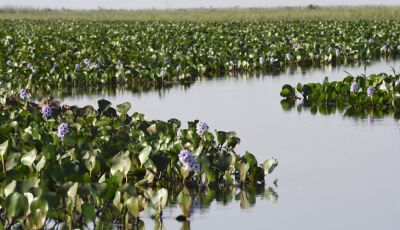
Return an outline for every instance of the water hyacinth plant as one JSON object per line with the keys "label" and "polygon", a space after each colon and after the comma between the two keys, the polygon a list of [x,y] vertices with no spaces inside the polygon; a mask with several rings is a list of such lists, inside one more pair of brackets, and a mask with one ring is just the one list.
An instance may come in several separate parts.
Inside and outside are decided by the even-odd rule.
{"label": "water hyacinth plant", "polygon": [[342,81],[337,81],[329,82],[327,78],[321,83],[298,84],[295,88],[289,85],[282,86],[281,96],[286,98],[281,102],[283,106],[290,108],[296,100],[303,100],[305,106],[309,106],[317,108],[330,107],[336,107],[344,109],[350,109],[349,111],[363,111],[367,110],[380,111],[386,113],[394,113],[396,117],[400,117],[400,75],[390,75],[382,73],[383,74],[373,74],[367,77],[362,75],[357,77],[349,76],[345,77]]}
{"label": "water hyacinth plant", "polygon": [[[189,123],[187,129],[182,129],[180,121],[176,119],[165,121],[151,121],[144,119],[144,115],[139,113],[128,114],[130,103],[125,103],[112,107],[111,103],[105,100],[98,101],[98,109],[88,106],[83,107],[69,106],[46,100],[46,106],[53,111],[50,119],[40,115],[43,109],[38,104],[20,99],[18,94],[11,96],[4,94],[0,104],[0,151],[1,158],[0,187],[0,206],[5,208],[0,210],[0,218],[5,228],[23,227],[29,229],[41,228],[50,222],[61,223],[69,228],[82,226],[82,221],[93,221],[98,217],[105,221],[120,223],[123,219],[134,224],[140,222],[140,214],[145,208],[153,210],[155,220],[161,220],[164,206],[169,202],[169,194],[176,188],[200,189],[230,188],[245,194],[248,186],[265,186],[265,176],[271,173],[279,163],[273,158],[259,163],[253,154],[247,152],[241,156],[234,150],[241,141],[233,132],[216,131],[214,134],[207,131],[208,127],[204,122],[194,121]],[[188,207],[187,196],[181,194],[180,204]],[[265,192],[270,197],[275,197],[275,193],[269,189]],[[197,127],[201,127],[203,134],[197,134]],[[242,205],[251,206],[244,199]],[[188,211],[184,215],[189,217]]]}

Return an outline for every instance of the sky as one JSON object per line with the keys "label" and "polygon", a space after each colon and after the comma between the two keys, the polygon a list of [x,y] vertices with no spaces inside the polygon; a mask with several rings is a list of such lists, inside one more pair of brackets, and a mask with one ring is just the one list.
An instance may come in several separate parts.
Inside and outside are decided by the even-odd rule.
{"label": "sky", "polygon": [[311,4],[323,6],[342,5],[400,5],[400,0],[382,0],[378,1],[374,0],[354,0],[350,1],[346,0],[312,0],[314,1],[306,0],[248,0],[244,1],[242,0],[63,0],[65,1],[57,0],[0,0],[0,7],[7,7],[11,6],[22,7],[47,8],[58,8],[81,9],[95,9],[99,8],[114,9],[150,9],[154,8],[158,9],[189,8],[207,8],[211,7],[215,8],[228,7],[240,7],[244,8],[249,7],[269,7],[292,6],[303,6]]}

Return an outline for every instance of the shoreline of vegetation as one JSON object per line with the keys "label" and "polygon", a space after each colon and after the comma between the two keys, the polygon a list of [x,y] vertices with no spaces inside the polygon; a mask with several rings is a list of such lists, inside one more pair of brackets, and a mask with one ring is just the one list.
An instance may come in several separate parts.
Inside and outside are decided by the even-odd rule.
{"label": "shoreline of vegetation", "polygon": [[45,92],[68,87],[111,85],[143,85],[148,88],[170,84],[174,82],[186,83],[201,78],[221,75],[268,71],[279,71],[291,66],[309,67],[366,62],[380,58],[396,58],[400,56],[400,42],[399,37],[400,24],[394,21],[370,21],[338,22],[334,21],[316,22],[224,22],[166,22],[156,21],[150,22],[138,21],[126,22],[116,21],[100,22],[78,21],[32,21],[28,20],[16,21],[0,21],[0,83],[11,90],[28,88],[33,92],[37,89]]}
{"label": "shoreline of vegetation", "polygon": [[222,8],[176,9],[158,10],[160,9],[138,10],[109,10],[105,9],[91,10],[50,9],[19,8],[3,6],[0,10],[0,20],[17,20],[21,19],[40,20],[74,20],[107,21],[113,20],[122,21],[193,21],[197,22],[208,21],[310,21],[350,21],[365,20],[369,21],[376,20],[400,20],[400,6],[346,6],[324,7],[310,5],[306,7],[257,8]]}
{"label": "shoreline of vegetation", "polygon": [[297,100],[302,102],[296,106],[298,110],[309,110],[313,115],[319,111],[322,114],[332,114],[337,110],[347,116],[363,117],[374,116],[381,117],[385,115],[392,114],[395,119],[400,119],[400,75],[395,73],[391,74],[382,73],[378,74],[372,74],[368,76],[362,75],[354,76],[350,75],[346,76],[343,80],[330,82],[327,76],[321,83],[308,83],[304,84],[298,83],[296,87],[288,84],[283,85],[280,95],[284,98],[281,102],[282,109],[289,110],[295,107]]}

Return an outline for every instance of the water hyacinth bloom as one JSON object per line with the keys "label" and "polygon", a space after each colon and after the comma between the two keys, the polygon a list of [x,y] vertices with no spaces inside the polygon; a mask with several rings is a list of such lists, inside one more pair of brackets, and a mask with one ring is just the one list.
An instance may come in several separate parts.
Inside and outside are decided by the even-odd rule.
{"label": "water hyacinth bloom", "polygon": [[199,121],[196,126],[196,132],[198,135],[202,135],[205,131],[207,131],[209,127],[206,122]]}
{"label": "water hyacinth bloom", "polygon": [[45,117],[50,117],[52,113],[52,111],[51,107],[47,104],[46,104],[42,107],[41,112]]}
{"label": "water hyacinth bloom", "polygon": [[84,59],[83,62],[85,65],[86,66],[90,65],[91,63],[90,59]]}
{"label": "water hyacinth bloom", "polygon": [[59,138],[63,139],[64,137],[68,132],[68,125],[65,123],[61,123],[58,127],[58,129],[57,134]]}
{"label": "water hyacinth bloom", "polygon": [[367,90],[367,95],[369,96],[373,96],[375,91],[375,90],[373,86],[369,86]]}
{"label": "water hyacinth bloom", "polygon": [[351,93],[356,92],[360,89],[359,88],[358,83],[356,82],[352,82],[352,83],[350,87],[350,92],[353,92]]}
{"label": "water hyacinth bloom", "polygon": [[123,64],[121,60],[120,59],[117,61],[118,65],[122,65]]}
{"label": "water hyacinth bloom", "polygon": [[20,98],[24,100],[27,100],[29,98],[29,94],[27,89],[22,89],[20,92]]}
{"label": "water hyacinth bloom", "polygon": [[94,66],[94,69],[97,70],[100,68],[100,65],[96,63]]}
{"label": "water hyacinth bloom", "polygon": [[264,57],[260,57],[259,60],[260,65],[263,65],[265,61]]}
{"label": "water hyacinth bloom", "polygon": [[26,68],[30,69],[34,66],[30,63],[28,63],[26,67]]}
{"label": "water hyacinth bloom", "polygon": [[179,159],[186,168],[190,171],[198,171],[200,170],[200,166],[196,161],[192,154],[189,150],[183,149],[185,150],[181,150],[180,154],[178,155]]}
{"label": "water hyacinth bloom", "polygon": [[11,67],[13,64],[14,63],[10,60],[9,59],[6,63],[6,65]]}
{"label": "water hyacinth bloom", "polygon": [[400,79],[399,79],[395,81],[395,86],[396,86],[400,85]]}

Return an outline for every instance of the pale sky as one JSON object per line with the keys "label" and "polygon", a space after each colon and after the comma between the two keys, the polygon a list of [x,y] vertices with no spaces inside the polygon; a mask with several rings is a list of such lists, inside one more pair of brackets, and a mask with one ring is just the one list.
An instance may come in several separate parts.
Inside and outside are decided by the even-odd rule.
{"label": "pale sky", "polygon": [[280,0],[212,0],[63,0],[65,1],[57,0],[0,0],[0,7],[10,6],[44,8],[61,8],[63,7],[73,9],[96,9],[100,7],[110,9],[148,9],[155,8],[159,9],[174,8],[185,8],[212,7],[216,8],[221,7],[233,7],[237,6],[242,7],[268,7],[291,6],[303,6],[311,4],[314,4],[322,6],[343,5],[400,5],[400,0],[383,0],[379,1],[373,0],[353,0],[351,1],[345,0],[288,0],[284,1]]}

